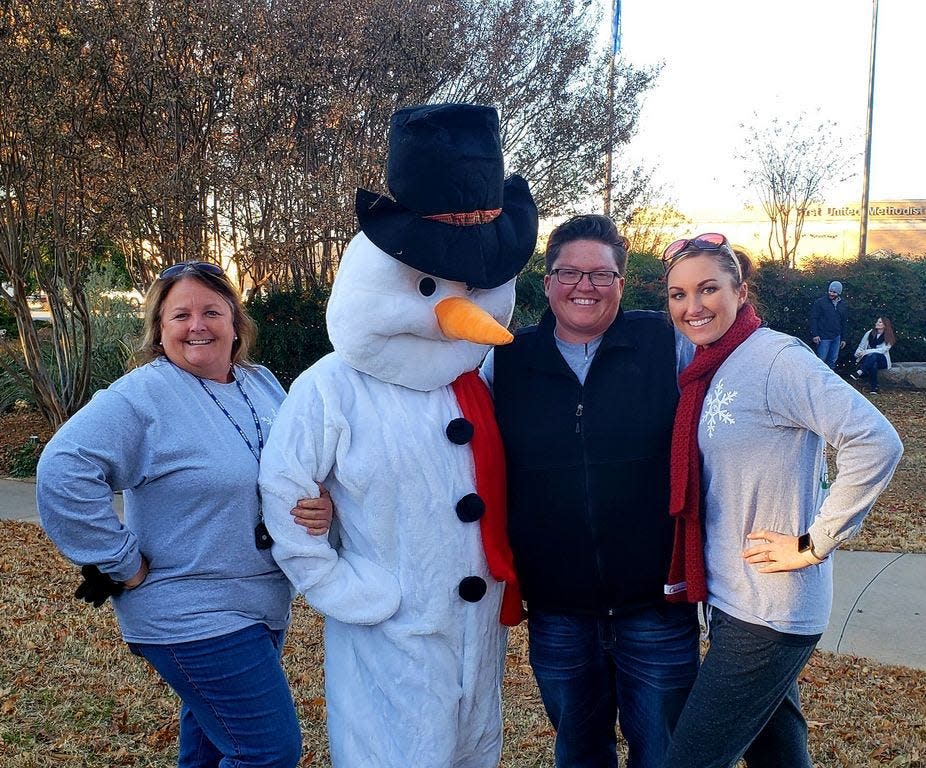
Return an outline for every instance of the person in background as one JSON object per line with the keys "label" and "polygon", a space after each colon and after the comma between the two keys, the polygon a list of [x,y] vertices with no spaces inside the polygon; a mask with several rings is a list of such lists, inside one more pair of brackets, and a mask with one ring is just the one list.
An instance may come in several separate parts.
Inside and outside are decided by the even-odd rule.
{"label": "person in background", "polygon": [[[884,416],[865,398],[821,362],[800,340],[763,327],[748,300],[749,258],[733,252],[723,234],[709,233],[670,244],[664,254],[669,312],[675,326],[697,346],[693,361],[680,375],[681,394],[672,439],[670,512],[676,517],[676,541],[667,589],[670,598],[705,603],[710,642],[693,688],[675,728],[665,764],[667,768],[731,768],[744,756],[748,768],[812,768],[807,746],[807,727],[800,705],[797,679],[828,622],[832,600],[832,552],[858,532],[863,520],[891,478],[903,451],[899,436]],[[839,474],[830,487],[826,471],[826,444],[834,446]]]}
{"label": "person in background", "polygon": [[856,381],[864,376],[868,376],[869,390],[871,394],[879,394],[878,379],[878,371],[882,369],[889,369],[891,365],[890,350],[896,342],[896,338],[892,324],[889,318],[882,316],[877,318],[872,329],[863,335],[854,354],[856,369],[849,376]]}
{"label": "person in background", "polygon": [[848,315],[847,303],[842,298],[843,287],[840,281],[832,281],[829,285],[827,294],[816,299],[811,307],[810,322],[811,337],[816,349],[817,356],[827,364],[831,369],[835,369],[840,350],[846,346]]}
{"label": "person in background", "polygon": [[696,674],[698,662],[698,632],[695,606],[667,604],[662,593],[672,545],[672,522],[668,514],[668,465],[671,431],[678,395],[677,372],[691,356],[692,346],[675,335],[663,312],[621,310],[628,244],[608,217],[582,214],[555,228],[547,243],[544,288],[550,306],[537,325],[520,330],[511,345],[494,347],[481,370],[493,389],[496,413],[507,458],[509,535],[517,574],[527,603],[530,660],[548,716],[556,730],[555,757],[557,768],[617,766],[615,726],[617,720],[629,747],[629,768],[662,768],[669,737]]}
{"label": "person in background", "polygon": [[[43,528],[62,553],[80,567],[84,578],[75,595],[98,607],[110,598],[123,635],[132,652],[146,659],[181,698],[178,767],[188,768],[225,765],[291,768],[300,762],[301,735],[293,701],[280,659],[294,592],[271,556],[257,486],[259,456],[285,393],[270,371],[247,360],[257,332],[232,284],[217,264],[193,261],[166,268],[148,291],[141,365],[102,391],[61,427],[43,451],[37,470],[37,502]],[[324,497],[300,502],[302,518],[315,518],[314,534],[325,533],[331,518],[330,501]],[[117,490],[124,493],[124,524],[113,511],[112,497]]]}

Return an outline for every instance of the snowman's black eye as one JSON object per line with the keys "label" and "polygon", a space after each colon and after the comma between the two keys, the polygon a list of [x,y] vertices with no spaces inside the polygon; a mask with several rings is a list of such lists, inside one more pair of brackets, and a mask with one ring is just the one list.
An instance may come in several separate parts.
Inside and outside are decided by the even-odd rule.
{"label": "snowman's black eye", "polygon": [[425,276],[420,279],[418,285],[418,290],[423,296],[428,297],[435,293],[437,286],[435,281],[433,278]]}

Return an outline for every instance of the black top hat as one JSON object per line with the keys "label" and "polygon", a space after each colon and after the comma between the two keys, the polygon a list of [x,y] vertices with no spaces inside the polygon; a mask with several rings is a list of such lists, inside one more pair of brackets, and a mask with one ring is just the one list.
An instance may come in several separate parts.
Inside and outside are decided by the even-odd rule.
{"label": "black top hat", "polygon": [[515,175],[505,180],[497,111],[492,107],[464,104],[438,104],[403,108],[391,117],[387,182],[395,200],[358,188],[356,196],[356,211],[361,230],[377,247],[404,263],[429,274],[480,288],[495,288],[517,275],[534,251],[538,225],[537,209],[525,180]]}

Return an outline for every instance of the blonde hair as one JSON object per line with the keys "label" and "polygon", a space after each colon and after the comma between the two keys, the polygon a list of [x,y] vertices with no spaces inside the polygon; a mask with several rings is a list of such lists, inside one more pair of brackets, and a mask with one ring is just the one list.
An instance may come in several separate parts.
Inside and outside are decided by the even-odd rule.
{"label": "blonde hair", "polygon": [[218,294],[227,302],[232,311],[232,319],[235,336],[231,351],[231,364],[252,368],[253,364],[248,358],[248,354],[257,337],[257,327],[246,311],[237,290],[225,274],[215,274],[197,268],[198,262],[190,262],[184,269],[168,277],[158,278],[147,291],[142,342],[134,357],[135,365],[139,366],[165,356],[161,338],[161,321],[164,302],[173,286],[183,280],[192,279]]}

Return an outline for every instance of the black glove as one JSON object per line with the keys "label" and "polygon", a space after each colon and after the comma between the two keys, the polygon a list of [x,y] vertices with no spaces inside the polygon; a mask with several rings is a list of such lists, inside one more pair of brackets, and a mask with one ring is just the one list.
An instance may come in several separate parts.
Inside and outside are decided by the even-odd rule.
{"label": "black glove", "polygon": [[102,573],[96,565],[89,564],[81,567],[81,573],[83,580],[74,593],[74,597],[86,601],[98,609],[109,597],[121,595],[125,588],[123,582],[113,580],[108,574]]}

